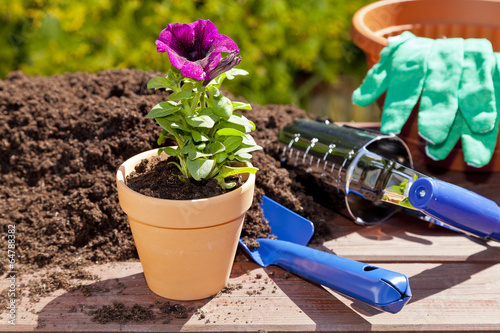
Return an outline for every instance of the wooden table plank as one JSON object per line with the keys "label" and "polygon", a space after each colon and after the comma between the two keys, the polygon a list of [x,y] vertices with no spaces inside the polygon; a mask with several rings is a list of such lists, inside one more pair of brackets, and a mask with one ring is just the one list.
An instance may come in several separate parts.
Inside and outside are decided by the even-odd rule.
{"label": "wooden table plank", "polygon": [[[57,332],[70,331],[93,332],[111,332],[124,331],[131,332],[162,331],[169,332],[192,331],[247,331],[251,330],[284,331],[308,331],[431,330],[500,330],[500,263],[371,263],[381,267],[406,274],[409,278],[414,297],[411,302],[398,314],[385,313],[291,275],[288,279],[284,271],[276,267],[264,269],[250,262],[236,262],[233,269],[230,284],[241,284],[241,289],[209,299],[191,302],[178,302],[183,305],[200,308],[205,317],[192,313],[187,319],[174,319],[168,325],[159,320],[140,323],[117,323],[99,324],[93,322],[87,313],[90,309],[118,301],[130,306],[137,304],[145,306],[166,300],[155,295],[148,289],[142,274],[140,263],[136,262],[95,265],[89,270],[102,278],[99,282],[88,282],[95,291],[91,296],[83,296],[81,291],[67,292],[59,291],[33,304],[25,296],[17,310],[17,322],[15,326],[6,324],[5,313],[0,326],[0,331],[38,331]],[[5,279],[1,279],[0,289],[6,288]],[[31,278],[25,274],[23,280]]]}

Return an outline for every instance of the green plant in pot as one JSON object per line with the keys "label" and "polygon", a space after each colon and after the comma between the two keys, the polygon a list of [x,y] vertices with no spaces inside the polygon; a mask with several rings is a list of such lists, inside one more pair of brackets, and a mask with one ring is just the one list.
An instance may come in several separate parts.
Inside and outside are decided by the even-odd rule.
{"label": "green plant in pot", "polygon": [[[168,100],[153,107],[147,117],[154,118],[161,128],[158,144],[162,144],[167,139],[175,140],[176,145],[146,152],[133,157],[121,165],[116,176],[120,205],[127,214],[136,246],[148,285],[158,295],[177,300],[189,300],[205,298],[218,292],[225,286],[228,280],[245,214],[252,204],[256,169],[250,164],[251,152],[261,149],[249,133],[255,129],[255,125],[245,117],[234,111],[238,109],[251,109],[249,104],[232,101],[223,95],[220,89],[223,81],[239,75],[247,75],[245,71],[234,68],[241,60],[238,47],[229,37],[219,34],[214,24],[205,19],[188,24],[175,23],[167,25],[156,42],[158,52],[167,52],[172,65],[166,77],[154,77],[148,83],[148,88],[165,89],[171,92]],[[150,197],[133,190],[126,184],[127,178],[144,159],[151,159],[158,155],[178,170],[177,178],[184,182],[194,182],[202,185],[214,178],[224,193],[210,198],[173,200]]]}

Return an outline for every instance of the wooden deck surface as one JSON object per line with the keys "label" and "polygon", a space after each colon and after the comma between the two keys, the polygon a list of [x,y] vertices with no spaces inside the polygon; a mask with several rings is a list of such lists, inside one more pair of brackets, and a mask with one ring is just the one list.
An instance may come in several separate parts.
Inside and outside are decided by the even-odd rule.
{"label": "wooden deck surface", "polygon": [[[236,260],[229,283],[239,287],[229,293],[223,293],[213,298],[191,302],[172,302],[195,308],[186,318],[175,318],[167,323],[164,319],[136,322],[99,324],[92,321],[88,311],[119,301],[128,306],[139,304],[146,307],[166,300],[154,295],[146,285],[139,262],[115,263],[95,266],[88,269],[100,277],[100,281],[85,281],[89,286],[86,294],[79,290],[71,292],[59,290],[35,303],[29,300],[27,289],[16,308],[16,325],[9,324],[6,311],[1,314],[0,331],[75,332],[183,332],[210,331],[224,332],[235,331],[295,331],[299,332],[320,331],[434,331],[442,330],[469,331],[500,330],[500,243],[479,241],[439,227],[430,228],[425,222],[400,214],[387,221],[371,227],[360,227],[340,215],[330,223],[336,237],[317,248],[348,258],[372,264],[408,275],[414,298],[397,314],[384,313],[292,275],[276,267],[262,268],[239,255]],[[453,182],[482,194],[500,204],[500,174],[467,175],[453,172],[447,172],[436,175],[441,179]],[[28,274],[23,274],[17,286],[20,292],[31,278]],[[0,291],[9,287],[5,275],[0,281]],[[151,310],[159,312],[157,304]]]}

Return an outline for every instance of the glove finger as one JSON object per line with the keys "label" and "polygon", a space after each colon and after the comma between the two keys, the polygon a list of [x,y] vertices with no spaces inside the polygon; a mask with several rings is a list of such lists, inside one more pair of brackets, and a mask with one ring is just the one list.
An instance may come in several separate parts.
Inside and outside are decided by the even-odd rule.
{"label": "glove finger", "polygon": [[423,38],[414,38],[409,40],[395,51],[391,65],[392,69],[381,121],[381,132],[400,134],[401,129],[407,120],[417,102],[420,97],[427,68],[427,58],[432,45],[435,41],[431,39]]}
{"label": "glove finger", "polygon": [[[500,123],[500,115],[498,112],[497,115],[495,125],[492,131],[485,133],[474,133],[469,129],[468,133],[464,134],[462,137],[462,144],[464,152],[464,160],[470,165],[477,167],[481,167],[486,165],[490,162],[497,143]],[[500,54],[495,53],[496,63],[493,79],[497,110],[500,109]]]}
{"label": "glove finger", "polygon": [[495,123],[497,110],[496,109],[493,83],[492,79],[493,71],[495,67],[495,58],[491,44],[487,39],[468,39],[464,41],[464,62],[463,69],[459,91],[459,106],[465,119],[473,132],[487,132],[492,130]]}
{"label": "glove finger", "polygon": [[487,133],[473,133],[463,134],[461,138],[464,155],[464,159],[467,164],[476,167],[481,167],[487,165],[490,161],[492,157],[494,152],[498,134],[498,129],[491,131]]}
{"label": "glove finger", "polygon": [[462,71],[464,50],[463,45],[463,39],[459,38],[437,39],[429,54],[427,69],[427,73],[423,88],[418,116],[418,125],[419,133],[425,140],[435,144],[443,143],[447,138],[456,115],[458,108],[458,92]]}
{"label": "glove finger", "polygon": [[352,103],[362,106],[367,106],[377,100],[387,89],[390,72],[391,68],[390,67],[393,54],[398,48],[401,45],[411,38],[415,37],[411,32],[405,32],[396,38],[391,39],[387,47],[382,50],[380,55],[381,57],[380,61],[371,68],[368,72],[360,87],[359,87],[353,92],[352,99]]}
{"label": "glove finger", "polygon": [[364,107],[369,105],[377,100],[383,93],[387,89],[387,85],[390,69],[386,61],[382,61],[376,64],[369,70],[367,75],[360,86],[353,92],[352,99],[353,103]]}
{"label": "glove finger", "polygon": [[446,158],[455,146],[459,140],[461,136],[465,121],[462,116],[460,112],[457,112],[456,116],[446,140],[439,144],[433,144],[427,141],[426,150],[426,155],[435,160],[442,160]]}

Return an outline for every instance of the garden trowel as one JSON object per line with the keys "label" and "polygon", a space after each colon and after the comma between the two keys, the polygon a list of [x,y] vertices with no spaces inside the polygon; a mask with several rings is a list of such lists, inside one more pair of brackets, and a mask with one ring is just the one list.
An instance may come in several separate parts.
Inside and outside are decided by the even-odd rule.
{"label": "garden trowel", "polygon": [[385,220],[400,210],[430,222],[488,240],[500,241],[500,208],[495,202],[463,188],[436,179],[414,170],[411,154],[405,143],[394,134],[383,134],[377,131],[346,126],[339,126],[326,122],[300,119],[280,130],[279,137],[282,160],[304,169],[326,185],[334,187],[345,196],[345,205],[349,214],[357,224],[368,225]]}
{"label": "garden trowel", "polygon": [[263,195],[261,205],[265,219],[267,219],[276,239],[260,238],[256,240],[260,246],[255,249],[251,249],[240,239],[239,244],[249,256],[258,264],[263,267],[271,265],[276,265],[303,278],[323,285],[350,297],[361,301],[375,308],[392,313],[398,313],[412,297],[408,278],[403,274],[344,258],[306,246],[313,234],[314,228],[313,223],[267,197]]}

